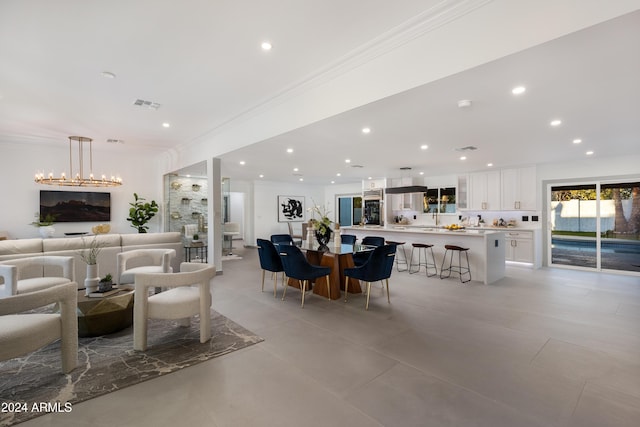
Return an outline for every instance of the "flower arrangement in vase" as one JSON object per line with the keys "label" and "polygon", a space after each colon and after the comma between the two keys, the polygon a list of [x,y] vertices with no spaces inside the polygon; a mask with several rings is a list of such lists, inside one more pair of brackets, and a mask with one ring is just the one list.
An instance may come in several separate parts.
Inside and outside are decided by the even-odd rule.
{"label": "flower arrangement in vase", "polygon": [[[332,222],[329,218],[329,213],[324,206],[315,205],[315,201],[313,207],[310,209],[312,213],[312,218],[310,222],[313,227],[316,239],[319,244],[321,249],[326,248],[332,234],[331,226]],[[319,219],[315,219],[316,213],[319,217]]]}

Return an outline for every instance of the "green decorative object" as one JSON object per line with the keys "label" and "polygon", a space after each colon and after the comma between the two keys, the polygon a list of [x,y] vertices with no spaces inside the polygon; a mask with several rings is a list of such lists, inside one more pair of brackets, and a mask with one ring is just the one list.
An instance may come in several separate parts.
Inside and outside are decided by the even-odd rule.
{"label": "green decorative object", "polygon": [[131,226],[137,229],[139,233],[147,233],[149,227],[146,225],[148,221],[152,219],[159,210],[157,203],[153,199],[150,203],[146,202],[144,198],[138,196],[137,193],[134,193],[134,202],[130,204],[131,208],[129,210],[129,217],[127,221],[131,222]]}

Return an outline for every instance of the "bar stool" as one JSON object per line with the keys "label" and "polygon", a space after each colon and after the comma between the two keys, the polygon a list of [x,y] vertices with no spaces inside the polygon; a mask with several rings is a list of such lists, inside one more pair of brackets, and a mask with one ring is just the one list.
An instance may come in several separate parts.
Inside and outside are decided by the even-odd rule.
{"label": "bar stool", "polygon": [[[409,268],[409,273],[412,274],[420,272],[420,268],[423,264],[425,267],[426,273],[429,278],[438,274],[437,267],[434,254],[432,249],[433,245],[429,244],[419,243],[412,243],[411,262]],[[413,263],[413,254],[416,247],[418,251],[418,263],[416,264]],[[429,264],[427,248],[431,254],[432,262]],[[435,273],[429,275],[429,266],[435,269]],[[421,262],[423,252],[424,254],[425,261]],[[417,265],[417,269],[415,271],[411,269]]]}
{"label": "bar stool", "polygon": [[[398,272],[406,271],[410,268],[407,260],[405,247],[404,246],[406,242],[390,241],[387,240],[385,244],[394,245],[402,251],[397,250],[396,255],[402,254],[402,257],[396,256],[395,260],[396,266]],[[401,271],[400,264],[404,264],[406,266]]]}
{"label": "bar stool", "polygon": [[[468,252],[469,248],[464,248],[459,246],[453,245],[445,245],[445,253],[443,258],[443,262],[441,267],[440,278],[442,279],[447,278],[451,276],[451,272],[458,272],[461,283],[465,283],[471,280],[470,265],[469,266]],[[453,256],[454,252],[458,252],[458,265],[452,265]],[[446,269],[445,266],[446,259],[448,251],[451,251],[451,253],[448,267]],[[466,267],[462,265],[461,260],[461,255],[464,251],[466,259]],[[468,280],[463,280],[463,276],[468,274],[469,278]],[[443,272],[448,272],[448,276],[443,276]]]}

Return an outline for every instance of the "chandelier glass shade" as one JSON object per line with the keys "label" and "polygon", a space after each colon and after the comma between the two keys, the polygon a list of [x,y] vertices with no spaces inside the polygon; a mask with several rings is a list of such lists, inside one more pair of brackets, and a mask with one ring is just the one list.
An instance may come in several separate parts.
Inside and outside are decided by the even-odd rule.
{"label": "chandelier glass shade", "polygon": [[[68,177],[64,171],[59,177],[55,177],[50,172],[47,177],[42,173],[35,174],[35,182],[39,184],[63,186],[90,187],[113,187],[122,185],[122,178],[113,176],[107,178],[104,174],[99,178],[95,178],[93,174],[92,149],[92,139],[87,137],[77,136],[69,136],[69,168],[70,174]],[[89,143],[89,177],[84,177],[84,143]],[[74,176],[74,169],[73,142],[77,142],[77,160],[78,166],[77,171]]]}

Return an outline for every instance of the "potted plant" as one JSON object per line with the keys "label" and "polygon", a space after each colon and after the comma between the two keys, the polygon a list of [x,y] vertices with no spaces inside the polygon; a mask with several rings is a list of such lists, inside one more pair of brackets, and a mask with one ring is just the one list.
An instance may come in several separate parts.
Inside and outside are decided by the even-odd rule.
{"label": "potted plant", "polygon": [[192,240],[193,242],[197,242],[201,239],[199,239],[199,236],[196,232],[194,235],[193,233]]}
{"label": "potted plant", "polygon": [[39,232],[42,238],[47,238],[52,237],[55,232],[55,228],[52,226],[55,222],[55,215],[49,214],[44,215],[46,216],[39,215],[36,211],[35,216],[36,220],[30,224],[39,228]]}
{"label": "potted plant", "polygon": [[129,203],[131,207],[129,210],[129,217],[127,221],[131,222],[131,226],[137,229],[139,233],[147,233],[149,227],[145,224],[155,216],[159,209],[157,204],[153,199],[150,203],[146,202],[144,198],[138,196],[137,193],[134,193],[134,203]]}
{"label": "potted plant", "polygon": [[[104,245],[98,241],[95,235],[93,239],[89,244],[85,244],[85,249],[78,251],[78,254],[82,260],[87,264],[87,274],[84,282],[86,295],[97,290],[98,290],[100,279],[98,273],[98,269],[97,258]],[[83,242],[84,244],[84,237]]]}
{"label": "potted plant", "polygon": [[112,281],[112,275],[109,273],[104,276],[104,277],[100,279],[98,286],[98,291],[101,292],[106,292],[112,289],[113,284]]}

